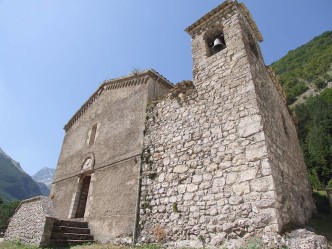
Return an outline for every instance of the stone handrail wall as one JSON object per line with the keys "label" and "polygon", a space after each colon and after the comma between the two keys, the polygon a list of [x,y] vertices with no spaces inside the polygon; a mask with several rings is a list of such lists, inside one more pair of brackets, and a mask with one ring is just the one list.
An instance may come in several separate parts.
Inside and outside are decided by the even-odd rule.
{"label": "stone handrail wall", "polygon": [[38,246],[43,246],[48,244],[50,239],[52,229],[55,218],[55,214],[52,201],[48,198],[43,196],[38,196],[21,202],[11,220],[5,234],[4,241],[19,241],[26,244],[30,244]]}

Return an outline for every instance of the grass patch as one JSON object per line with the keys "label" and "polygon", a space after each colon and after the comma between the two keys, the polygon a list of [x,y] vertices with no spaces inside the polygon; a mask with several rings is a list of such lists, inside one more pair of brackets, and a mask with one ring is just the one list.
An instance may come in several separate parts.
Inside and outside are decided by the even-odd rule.
{"label": "grass patch", "polygon": [[0,242],[0,248],[3,249],[36,249],[39,247],[28,245],[26,245],[19,242],[14,242],[16,243],[10,242]]}

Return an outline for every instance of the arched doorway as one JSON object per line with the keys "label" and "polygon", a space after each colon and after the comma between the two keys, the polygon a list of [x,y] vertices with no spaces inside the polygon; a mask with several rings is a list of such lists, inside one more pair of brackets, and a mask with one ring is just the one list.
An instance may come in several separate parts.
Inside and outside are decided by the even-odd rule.
{"label": "arched doorway", "polygon": [[76,211],[75,216],[75,218],[84,218],[84,215],[86,207],[89,190],[91,180],[91,176],[85,176],[83,179],[80,195]]}

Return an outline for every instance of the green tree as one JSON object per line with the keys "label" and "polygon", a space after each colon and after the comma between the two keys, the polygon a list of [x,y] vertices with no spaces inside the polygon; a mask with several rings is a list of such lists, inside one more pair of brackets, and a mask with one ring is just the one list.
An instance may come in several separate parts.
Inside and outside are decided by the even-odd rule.
{"label": "green tree", "polygon": [[313,175],[312,170],[315,170],[321,183],[325,186],[332,177],[332,89],[326,89],[321,93],[323,94],[308,98],[305,103],[295,107],[295,111],[298,118],[298,124],[297,129],[300,142],[306,163],[309,169],[309,173]]}
{"label": "green tree", "polygon": [[309,180],[313,189],[317,190],[318,189],[322,188],[322,184],[319,179],[318,175],[315,169],[313,169],[309,171]]}
{"label": "green tree", "polygon": [[331,178],[328,183],[327,186],[328,188],[332,188],[332,178]]}
{"label": "green tree", "polygon": [[16,209],[18,206],[20,202],[18,201],[13,201],[11,202],[5,202],[1,204],[0,205],[0,229],[5,228],[8,226],[10,219],[14,214]]}
{"label": "green tree", "polygon": [[273,68],[279,76],[280,81],[284,88],[288,99],[288,103],[291,104],[295,101],[297,97],[308,89],[308,84],[314,83],[319,90],[326,86],[327,82],[331,80],[330,74],[332,62],[332,31],[328,31],[315,38],[306,44],[294,50],[289,51],[287,55],[272,64]]}

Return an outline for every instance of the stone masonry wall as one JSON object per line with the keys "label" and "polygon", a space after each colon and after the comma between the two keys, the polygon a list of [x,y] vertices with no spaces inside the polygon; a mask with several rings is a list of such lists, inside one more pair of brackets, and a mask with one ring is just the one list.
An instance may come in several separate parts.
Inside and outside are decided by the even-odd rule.
{"label": "stone masonry wall", "polygon": [[262,121],[265,133],[265,139],[268,149],[269,164],[270,164],[276,188],[276,195],[279,225],[279,230],[286,225],[302,225],[306,223],[311,216],[315,208],[312,198],[312,190],[308,179],[307,170],[300,145],[298,139],[295,125],[283,97],[279,93],[277,89],[261,61],[257,60],[256,56],[252,56],[250,62],[251,66],[251,70],[255,84]]}
{"label": "stone masonry wall", "polygon": [[193,38],[194,82],[192,86],[187,82],[176,86],[166,98],[151,108],[147,115],[143,158],[145,162],[142,169],[143,173],[140,216],[140,242],[163,241],[193,241],[217,245],[222,244],[225,239],[235,239],[256,234],[264,228],[269,231],[278,230],[275,184],[269,162],[262,121],[255,91],[255,85],[251,79],[250,68],[241,31],[241,20],[239,12],[235,11],[228,14],[227,18],[216,17],[221,22],[227,46],[224,50],[210,57],[207,56],[204,32],[199,33]]}
{"label": "stone masonry wall", "polygon": [[[51,195],[56,211],[56,217],[60,219],[70,219],[75,218],[82,189],[82,183],[85,176],[91,176],[88,195],[85,205],[84,220],[89,222],[89,226],[96,241],[105,242],[114,241],[119,238],[131,238],[134,232],[139,183],[140,164],[140,156],[143,145],[143,131],[145,127],[145,111],[147,101],[151,98],[158,97],[169,91],[173,86],[162,76],[152,70],[145,71],[112,80],[105,81],[65,126],[66,132],[52,188]],[[94,137],[92,130],[96,127]]]}
{"label": "stone masonry wall", "polygon": [[5,234],[5,241],[19,241],[23,243],[29,244],[33,244],[39,246],[47,245],[48,244],[53,226],[55,214],[53,206],[52,201],[46,197],[41,196],[30,199],[22,201],[15,213],[10,222],[7,230]]}

